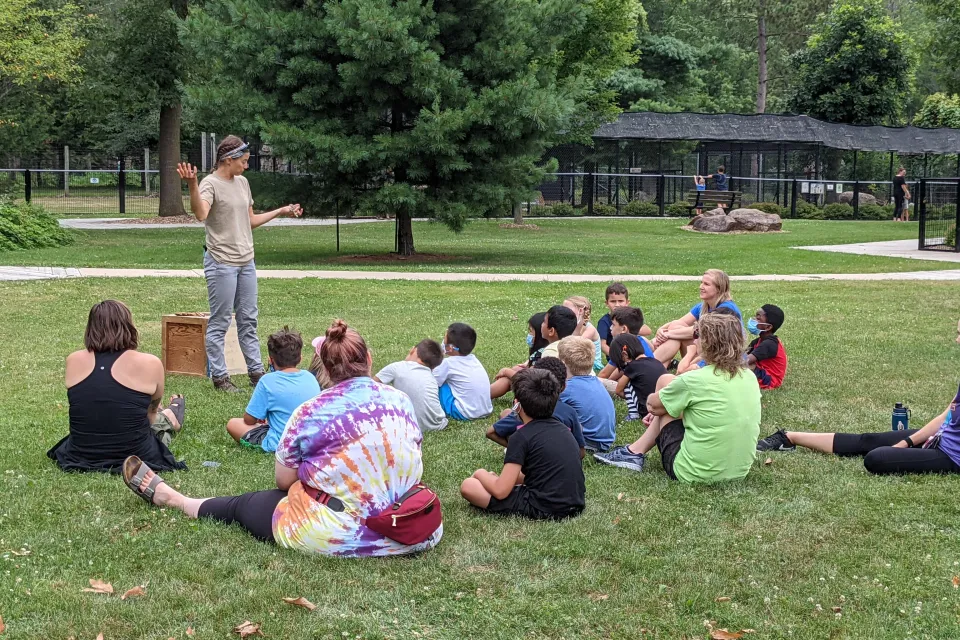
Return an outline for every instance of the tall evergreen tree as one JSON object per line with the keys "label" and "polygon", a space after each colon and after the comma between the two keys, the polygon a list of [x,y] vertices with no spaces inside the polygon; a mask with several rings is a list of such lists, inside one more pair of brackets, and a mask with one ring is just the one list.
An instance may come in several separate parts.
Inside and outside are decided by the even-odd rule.
{"label": "tall evergreen tree", "polygon": [[[397,215],[399,229],[398,250],[405,255],[415,253],[411,219],[420,215],[440,220],[459,231],[469,216],[503,211],[527,196],[544,174],[537,161],[559,132],[582,131],[604,106],[595,100],[597,82],[619,64],[610,60],[630,54],[632,28],[621,39],[621,22],[608,13],[600,20],[597,7],[624,6],[623,0],[590,3],[567,0],[335,0],[309,3],[271,0],[213,0],[188,20],[189,40],[213,73],[222,76],[217,91],[206,91],[205,101],[242,108],[253,101],[259,106],[258,127],[271,146],[315,176],[316,186],[331,205]],[[580,37],[604,44],[566,53],[564,45]]]}

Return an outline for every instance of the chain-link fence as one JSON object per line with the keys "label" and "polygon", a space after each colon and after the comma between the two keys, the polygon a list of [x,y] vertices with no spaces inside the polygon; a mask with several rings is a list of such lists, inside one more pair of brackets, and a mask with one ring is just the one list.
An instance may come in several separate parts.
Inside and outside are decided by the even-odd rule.
{"label": "chain-link fence", "polygon": [[921,180],[914,192],[919,212],[919,249],[924,250],[958,251],[956,239],[956,231],[960,221],[960,211],[957,206],[960,201],[960,180]]}

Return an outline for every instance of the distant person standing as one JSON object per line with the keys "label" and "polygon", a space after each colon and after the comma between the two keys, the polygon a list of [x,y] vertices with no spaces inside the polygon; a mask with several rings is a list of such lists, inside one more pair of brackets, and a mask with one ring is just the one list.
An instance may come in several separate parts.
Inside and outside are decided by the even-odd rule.
{"label": "distant person standing", "polygon": [[908,207],[911,196],[905,177],[906,172],[905,168],[900,166],[893,180],[894,214],[894,221],[898,221],[909,222],[909,211]]}
{"label": "distant person standing", "polygon": [[301,216],[303,211],[298,203],[260,214],[254,213],[252,196],[248,181],[242,174],[247,167],[250,155],[247,142],[231,135],[224,138],[217,147],[214,170],[198,184],[196,168],[188,163],[178,163],[177,172],[189,187],[191,209],[195,217],[205,225],[204,275],[207,283],[210,314],[206,336],[206,353],[214,386],[218,391],[239,392],[228,375],[224,353],[225,335],[230,325],[232,313],[236,314],[238,337],[246,363],[251,385],[255,386],[264,373],[257,333],[258,312],[257,299],[258,294],[252,230],[281,215]]}
{"label": "distant person standing", "polygon": [[725,173],[725,167],[722,165],[717,168],[717,173],[704,176],[707,179],[713,179],[715,184],[715,191],[727,191],[729,187],[728,177]]}

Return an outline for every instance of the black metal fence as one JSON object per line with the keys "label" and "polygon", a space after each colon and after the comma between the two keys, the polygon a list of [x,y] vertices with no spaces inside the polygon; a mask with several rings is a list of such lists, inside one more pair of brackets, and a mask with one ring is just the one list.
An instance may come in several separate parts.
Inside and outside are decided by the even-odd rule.
{"label": "black metal fence", "polygon": [[921,180],[917,186],[914,195],[917,205],[919,220],[919,250],[957,251],[959,250],[955,232],[960,224],[960,179],[937,180]]}

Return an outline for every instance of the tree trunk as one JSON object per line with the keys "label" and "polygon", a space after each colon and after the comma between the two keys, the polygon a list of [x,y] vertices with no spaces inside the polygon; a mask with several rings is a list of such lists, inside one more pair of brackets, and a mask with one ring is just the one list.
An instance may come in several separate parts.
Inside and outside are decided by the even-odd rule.
{"label": "tree trunk", "polygon": [[767,94],[768,75],[767,64],[767,31],[765,17],[765,0],[760,0],[758,10],[757,24],[758,32],[758,78],[756,108],[756,112],[760,114],[765,113]]}
{"label": "tree trunk", "polygon": [[412,225],[412,219],[409,213],[405,210],[396,212],[398,231],[398,254],[402,256],[413,256],[415,252]]}
{"label": "tree trunk", "polygon": [[177,173],[177,164],[180,160],[180,145],[182,105],[178,102],[171,105],[165,105],[161,107],[159,120],[159,213],[160,217],[185,215],[181,186],[181,181]]}
{"label": "tree trunk", "polygon": [[523,215],[523,211],[521,203],[513,203],[513,220],[514,224],[521,225],[524,223]]}

